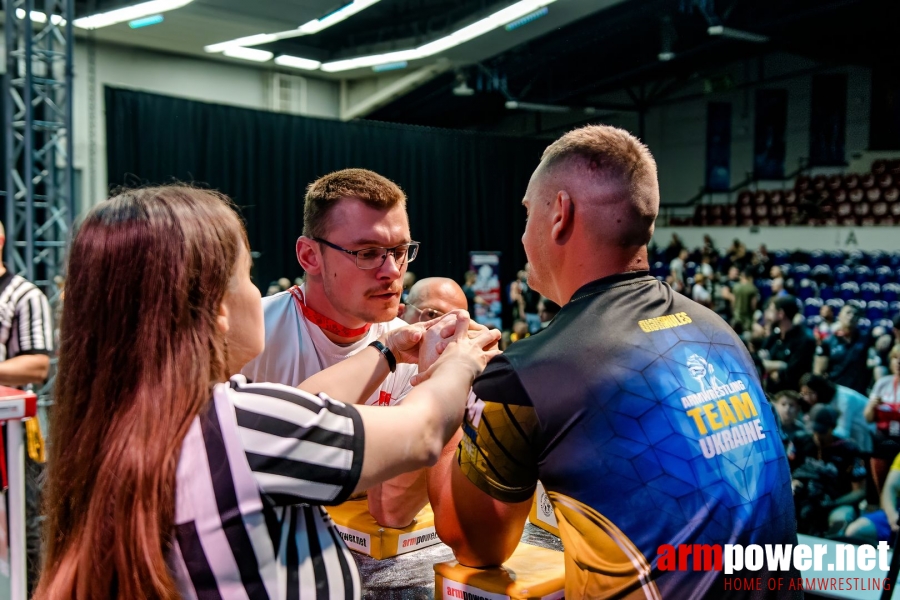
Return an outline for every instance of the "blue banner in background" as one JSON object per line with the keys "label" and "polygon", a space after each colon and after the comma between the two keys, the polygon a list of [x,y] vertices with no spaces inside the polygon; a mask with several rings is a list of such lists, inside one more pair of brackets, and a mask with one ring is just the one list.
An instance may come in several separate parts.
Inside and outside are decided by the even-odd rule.
{"label": "blue banner in background", "polygon": [[732,108],[730,103],[724,102],[710,102],[707,107],[706,170],[706,190],[715,192],[728,191],[731,186],[730,161],[732,118]]}

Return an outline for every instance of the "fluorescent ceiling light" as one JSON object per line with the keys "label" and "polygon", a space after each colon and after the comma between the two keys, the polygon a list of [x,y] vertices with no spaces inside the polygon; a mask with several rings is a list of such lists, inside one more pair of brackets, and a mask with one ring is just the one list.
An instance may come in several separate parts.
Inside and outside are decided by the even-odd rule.
{"label": "fluorescent ceiling light", "polygon": [[96,14],[77,19],[73,22],[75,26],[85,29],[96,29],[124,22],[130,21],[180,8],[192,2],[194,0],[151,0],[139,4]]}
{"label": "fluorescent ceiling light", "polygon": [[288,55],[281,55],[276,57],[274,62],[278,65],[307,70],[317,70],[321,64],[319,61]]}
{"label": "fluorescent ceiling light", "polygon": [[[38,11],[31,11],[30,16],[30,20],[37,23],[47,23],[47,17],[45,13]],[[59,15],[52,15],[51,20],[55,25],[65,24],[65,19]],[[16,17],[21,20],[25,20],[26,11],[21,8],[16,8]]]}
{"label": "fluorescent ceiling light", "polygon": [[273,53],[258,49],[239,47],[226,49],[223,54],[226,56],[255,62],[265,62],[269,60],[273,57]]}
{"label": "fluorescent ceiling light", "polygon": [[223,52],[225,49],[240,46],[252,46],[269,43],[279,40],[315,34],[342,21],[375,4],[381,0],[356,0],[319,19],[312,20],[295,29],[272,33],[258,34],[205,46],[204,51],[211,53]]}
{"label": "fluorescent ceiling light", "polygon": [[558,105],[544,104],[537,103],[521,102],[510,100],[505,103],[505,108],[512,110],[527,110],[539,112],[556,113],[566,113],[571,111],[571,107]]}
{"label": "fluorescent ceiling light", "polygon": [[388,63],[372,67],[374,72],[380,72],[396,70],[405,69],[408,65],[408,61],[397,61],[399,62]]}
{"label": "fluorescent ceiling light", "polygon": [[414,49],[361,57],[324,63],[321,68],[324,72],[335,72],[406,60],[411,60],[429,57],[459,45],[537,11],[556,0],[520,0],[520,1],[470,25],[462,28],[444,37]]}
{"label": "fluorescent ceiling light", "polygon": [[305,35],[311,35],[336,24],[379,2],[381,0],[355,0],[335,11],[319,19],[313,20],[301,25],[298,29]]}
{"label": "fluorescent ceiling light", "polygon": [[509,23],[504,26],[507,31],[511,31],[530,23],[547,14],[549,9],[545,6],[537,11]]}

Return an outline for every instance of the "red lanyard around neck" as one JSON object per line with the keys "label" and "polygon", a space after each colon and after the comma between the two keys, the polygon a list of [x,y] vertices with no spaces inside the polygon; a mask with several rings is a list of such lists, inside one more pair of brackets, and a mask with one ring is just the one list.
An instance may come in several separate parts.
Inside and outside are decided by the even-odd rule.
{"label": "red lanyard around neck", "polygon": [[350,338],[359,336],[368,332],[372,323],[367,323],[363,327],[355,329],[351,329],[344,326],[330,318],[323,315],[306,305],[302,290],[297,286],[293,286],[290,291],[299,309],[307,320],[313,323],[322,329],[344,338]]}

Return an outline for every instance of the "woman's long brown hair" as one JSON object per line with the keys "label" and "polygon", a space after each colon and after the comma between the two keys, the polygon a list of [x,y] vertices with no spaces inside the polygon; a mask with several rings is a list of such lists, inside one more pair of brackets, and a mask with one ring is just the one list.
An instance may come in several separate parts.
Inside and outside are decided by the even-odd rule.
{"label": "woman's long brown hair", "polygon": [[166,561],[173,528],[176,472],[181,444],[192,421],[210,400],[212,384],[226,378],[225,340],[216,325],[217,312],[233,275],[241,244],[246,245],[246,232],[227,199],[212,192],[179,186],[126,191],[91,210],[75,236],[70,253],[61,326],[60,359],[52,424],[45,504],[46,557],[35,598],[92,600],[118,597],[133,600],[179,597]]}

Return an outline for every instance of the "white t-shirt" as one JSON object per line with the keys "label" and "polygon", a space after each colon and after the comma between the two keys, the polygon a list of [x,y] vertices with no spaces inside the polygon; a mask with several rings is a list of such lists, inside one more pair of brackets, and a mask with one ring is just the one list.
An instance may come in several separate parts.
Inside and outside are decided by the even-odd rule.
{"label": "white t-shirt", "polygon": [[677,282],[684,283],[684,261],[677,257],[671,261],[670,266],[670,271],[673,276]]}
{"label": "white t-shirt", "polygon": [[[330,341],[318,326],[308,321],[297,307],[289,290],[262,299],[265,325],[265,350],[241,370],[248,380],[259,383],[263,382],[278,383],[295,387],[311,376],[359,352],[386,332],[407,325],[403,320],[396,318],[389,322],[373,324],[362,339],[350,345],[342,346]],[[380,387],[365,403],[369,405],[396,405],[413,389],[409,381],[417,372],[417,365],[398,364],[395,373],[390,373]],[[305,285],[300,288],[305,293]]]}
{"label": "white t-shirt", "polygon": [[706,305],[710,303],[711,299],[711,295],[709,291],[701,284],[697,283],[698,284],[694,284],[692,291],[692,299],[696,302]]}

